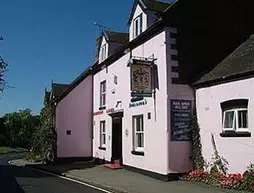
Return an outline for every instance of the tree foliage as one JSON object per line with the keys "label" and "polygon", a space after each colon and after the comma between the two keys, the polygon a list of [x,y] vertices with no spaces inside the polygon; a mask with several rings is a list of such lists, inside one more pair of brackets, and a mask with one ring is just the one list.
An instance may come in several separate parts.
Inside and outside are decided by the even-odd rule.
{"label": "tree foliage", "polygon": [[36,116],[32,115],[32,111],[30,109],[26,109],[18,112],[10,113],[6,114],[5,116],[0,119],[0,145],[4,145],[14,147],[22,147],[27,148],[31,147],[31,139],[34,133],[37,126],[39,126],[40,122],[39,120],[39,116]]}
{"label": "tree foliage", "polygon": [[193,118],[191,124],[191,151],[192,155],[193,167],[195,169],[203,169],[204,167],[204,159],[202,155],[202,147],[200,134],[200,130],[197,119],[196,110],[194,110],[194,113]]}
{"label": "tree foliage", "polygon": [[56,156],[56,134],[55,130],[53,126],[52,117],[52,110],[50,106],[46,106],[41,110],[40,117],[40,126],[39,126],[34,134],[33,138],[32,149],[32,153],[41,157],[44,161],[48,162],[52,162],[55,160]]}

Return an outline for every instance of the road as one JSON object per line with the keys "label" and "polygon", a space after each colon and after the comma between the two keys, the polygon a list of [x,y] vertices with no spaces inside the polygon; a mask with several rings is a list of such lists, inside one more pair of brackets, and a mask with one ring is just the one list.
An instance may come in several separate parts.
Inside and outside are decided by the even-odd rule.
{"label": "road", "polygon": [[11,159],[20,157],[20,155],[8,155],[10,156],[0,157],[0,193],[102,193],[104,192],[87,186],[53,176],[36,171],[26,167],[22,167],[14,166],[7,163]]}

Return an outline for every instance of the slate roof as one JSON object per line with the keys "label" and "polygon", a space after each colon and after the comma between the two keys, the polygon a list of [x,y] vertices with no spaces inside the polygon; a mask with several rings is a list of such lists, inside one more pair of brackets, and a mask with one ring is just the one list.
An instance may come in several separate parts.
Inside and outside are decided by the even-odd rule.
{"label": "slate roof", "polygon": [[237,76],[243,76],[247,74],[253,73],[254,75],[254,35],[253,35],[242,44],[234,51],[221,62],[212,70],[199,79],[194,85],[196,85],[211,82],[216,82],[222,81],[226,79],[228,80],[236,77]]}
{"label": "slate roof", "polygon": [[164,2],[153,0],[143,0],[143,2],[147,8],[149,10],[150,10],[160,13],[164,12],[168,7],[169,7],[170,3]]}
{"label": "slate roof", "polygon": [[57,98],[61,96],[69,87],[69,86],[70,85],[66,84],[52,83],[52,91],[53,97],[54,95],[56,99]]}
{"label": "slate roof", "polygon": [[128,42],[129,40],[129,33],[125,33],[112,31],[104,30],[104,34],[106,35],[107,40],[111,42],[115,42],[124,44]]}

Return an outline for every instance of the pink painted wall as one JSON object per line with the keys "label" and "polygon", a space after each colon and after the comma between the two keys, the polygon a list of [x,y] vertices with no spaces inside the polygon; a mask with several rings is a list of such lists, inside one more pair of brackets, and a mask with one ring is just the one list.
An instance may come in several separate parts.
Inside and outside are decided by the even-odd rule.
{"label": "pink painted wall", "polygon": [[[198,121],[201,131],[201,139],[203,151],[203,155],[206,161],[210,163],[213,153],[214,153],[211,141],[211,134],[214,134],[215,141],[219,154],[226,159],[229,163],[228,167],[230,172],[241,172],[241,173],[245,171],[250,162],[254,163],[254,139],[253,135],[254,121],[254,105],[253,101],[254,97],[254,93],[252,90],[254,83],[254,78],[244,79],[246,80],[237,81],[199,89],[196,92],[196,101],[197,109]],[[252,137],[221,137],[220,134],[222,131],[222,111],[219,103],[229,100],[233,100],[234,99],[249,99],[248,108],[248,112],[249,130],[251,133]]]}
{"label": "pink painted wall", "polygon": [[[59,102],[56,108],[56,129],[58,138],[57,145],[57,156],[62,158],[67,157],[88,157],[92,156],[92,125],[93,103],[93,79],[92,75],[90,75],[84,80],[66,96]],[[66,132],[67,130],[71,130],[71,135],[67,135]]]}
{"label": "pink painted wall", "polygon": [[172,84],[172,78],[178,78],[178,73],[172,71],[172,67],[178,67],[178,61],[171,60],[171,54],[177,55],[178,51],[175,49],[171,49],[170,44],[176,44],[176,39],[170,37],[170,32],[177,33],[177,29],[168,27],[166,30],[167,47],[166,51],[167,61],[167,83],[168,105],[168,147],[169,147],[168,152],[168,173],[184,173],[190,171],[192,167],[192,163],[190,157],[189,159],[190,153],[190,142],[186,141],[171,141],[171,106],[170,102],[172,99],[181,100],[188,100],[192,101],[192,108],[194,105],[194,91],[190,86],[181,84]]}

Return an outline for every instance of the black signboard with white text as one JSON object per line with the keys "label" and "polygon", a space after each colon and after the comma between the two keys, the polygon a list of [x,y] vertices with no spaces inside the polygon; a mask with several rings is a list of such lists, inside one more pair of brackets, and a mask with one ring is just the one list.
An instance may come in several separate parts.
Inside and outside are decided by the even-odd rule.
{"label": "black signboard with white text", "polygon": [[171,141],[189,141],[190,124],[192,117],[192,108],[191,101],[189,100],[171,100]]}

